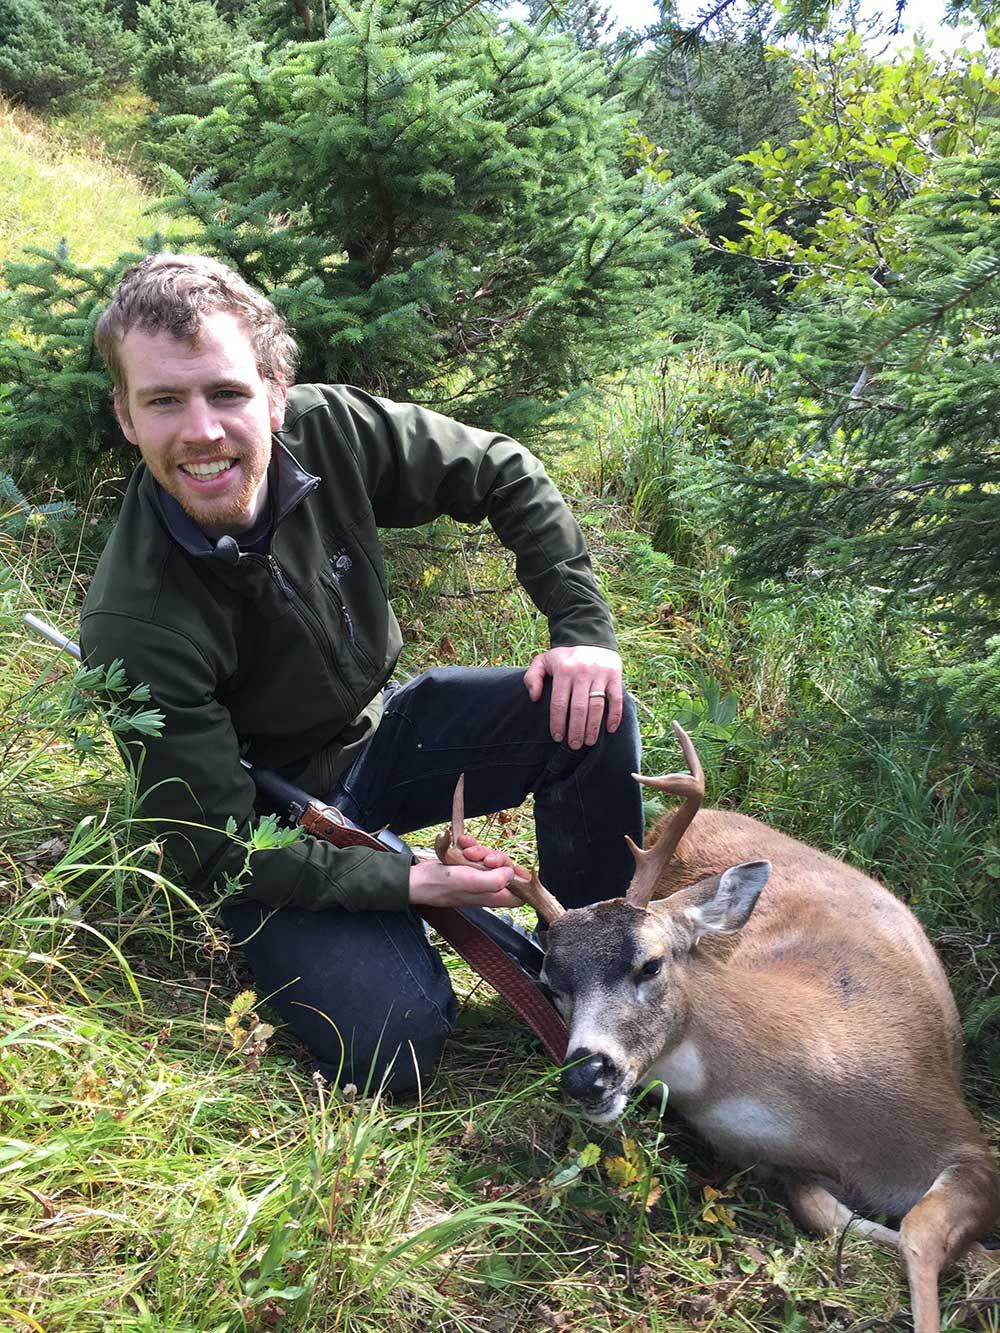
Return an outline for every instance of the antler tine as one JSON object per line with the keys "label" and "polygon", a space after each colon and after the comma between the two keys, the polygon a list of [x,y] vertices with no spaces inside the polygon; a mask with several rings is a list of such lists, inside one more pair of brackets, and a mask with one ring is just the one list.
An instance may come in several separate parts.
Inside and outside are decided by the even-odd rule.
{"label": "antler tine", "polygon": [[458,778],[453,796],[451,825],[436,836],[434,844],[435,852],[439,861],[445,864],[465,864],[465,860],[457,846],[459,837],[464,834],[464,772]]}
{"label": "antler tine", "polygon": [[[436,836],[434,846],[438,860],[444,864],[457,865],[473,865],[479,869],[483,868],[479,862],[469,862],[456,844],[464,832],[464,773],[459,778],[454,792],[451,824]],[[533,907],[544,920],[550,923],[565,914],[565,910],[555,897],[543,887],[534,871],[529,875],[521,867],[515,867],[514,877],[509,887],[514,894],[527,904]]]}
{"label": "antler tine", "polygon": [[636,862],[636,871],[626,895],[627,901],[635,906],[644,908],[648,905],[659,879],[703,802],[705,786],[703,770],[690,738],[676,721],[671,725],[690,769],[689,773],[670,774],[652,778],[635,775],[637,781],[654,789],[685,797],[684,804],[674,813],[670,822],[652,848],[647,851],[641,849],[628,837],[628,843]]}
{"label": "antler tine", "polygon": [[453,796],[451,828],[450,829],[452,839],[456,844],[458,839],[464,832],[464,772],[459,775]]}
{"label": "antler tine", "polygon": [[541,883],[535,871],[531,873],[530,880],[525,880],[515,871],[515,875],[509,887],[512,892],[528,905],[534,908],[540,917],[549,925],[565,914],[566,910],[558,901]]}
{"label": "antler tine", "polygon": [[[475,865],[477,870],[483,869],[479,861],[466,861],[457,843],[465,830],[465,774],[461,773],[455,785],[455,794],[452,798],[452,820],[447,829],[442,829],[435,839],[435,852],[438,860],[445,865]],[[513,870],[511,892],[537,911],[544,921],[552,922],[565,915],[565,908],[543,885],[532,869],[531,876],[517,864]]]}

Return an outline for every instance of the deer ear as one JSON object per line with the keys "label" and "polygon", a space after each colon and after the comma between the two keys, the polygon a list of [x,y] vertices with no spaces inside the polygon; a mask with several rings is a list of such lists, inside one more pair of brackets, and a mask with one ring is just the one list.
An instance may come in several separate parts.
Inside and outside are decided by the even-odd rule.
{"label": "deer ear", "polygon": [[[727,869],[716,880],[708,883],[709,892],[698,893],[698,886],[690,891],[693,897],[684,905],[683,913],[694,930],[695,940],[706,934],[728,934],[736,932],[746,924],[771,873],[771,862],[764,860],[745,863]],[[712,883],[717,887],[711,891]]]}

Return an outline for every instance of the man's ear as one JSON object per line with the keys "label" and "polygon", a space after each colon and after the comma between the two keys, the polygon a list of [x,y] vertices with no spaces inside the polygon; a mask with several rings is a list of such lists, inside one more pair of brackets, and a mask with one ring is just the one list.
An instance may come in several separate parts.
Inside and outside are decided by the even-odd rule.
{"label": "man's ear", "polygon": [[771,862],[764,860],[745,863],[729,868],[718,877],[685,891],[682,912],[693,931],[695,944],[705,934],[728,934],[736,932],[746,924],[771,873]]}
{"label": "man's ear", "polygon": [[284,421],[288,390],[287,385],[283,379],[276,378],[267,380],[267,390],[270,413],[270,429],[275,432],[281,429]]}
{"label": "man's ear", "polygon": [[128,408],[126,399],[116,387],[113,394],[113,404],[114,412],[120,428],[125,437],[131,444],[138,446],[138,440]]}

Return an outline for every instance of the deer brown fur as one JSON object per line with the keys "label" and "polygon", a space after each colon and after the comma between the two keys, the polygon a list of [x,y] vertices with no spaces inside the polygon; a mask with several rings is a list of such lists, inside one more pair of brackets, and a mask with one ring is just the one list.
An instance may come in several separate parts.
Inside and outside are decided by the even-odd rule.
{"label": "deer brown fur", "polygon": [[[862,1234],[898,1246],[908,1274],[916,1333],[939,1333],[938,1274],[1000,1219],[1000,1181],[987,1141],[961,1098],[959,1017],[941,964],[915,916],[887,889],[852,867],[743,815],[708,808],[695,816],[698,799],[674,777],[648,783],[686,792],[683,821],[690,824],[671,859],[656,863],[656,839],[674,841],[667,816],[653,833],[651,852],[637,853],[639,892],[582,909],[552,913],[544,975],[571,1031],[564,1087],[592,1118],[605,1123],[621,1114],[631,1090],[654,1078],[667,1085],[670,1103],[723,1154],[740,1165],[761,1164],[783,1179],[795,1217],[809,1229],[833,1232],[853,1222]],[[855,1217],[855,1210],[901,1217],[899,1231]]]}

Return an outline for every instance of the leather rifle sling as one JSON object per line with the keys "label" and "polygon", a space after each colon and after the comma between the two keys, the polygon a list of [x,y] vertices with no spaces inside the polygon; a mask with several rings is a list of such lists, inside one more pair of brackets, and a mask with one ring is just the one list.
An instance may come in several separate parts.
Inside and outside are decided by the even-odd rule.
{"label": "leather rifle sling", "polygon": [[454,908],[424,906],[417,909],[430,926],[448,942],[485,981],[513,1006],[540,1040],[553,1060],[560,1065],[565,1061],[569,1034],[559,1013],[546,998],[539,987],[497,944]]}

